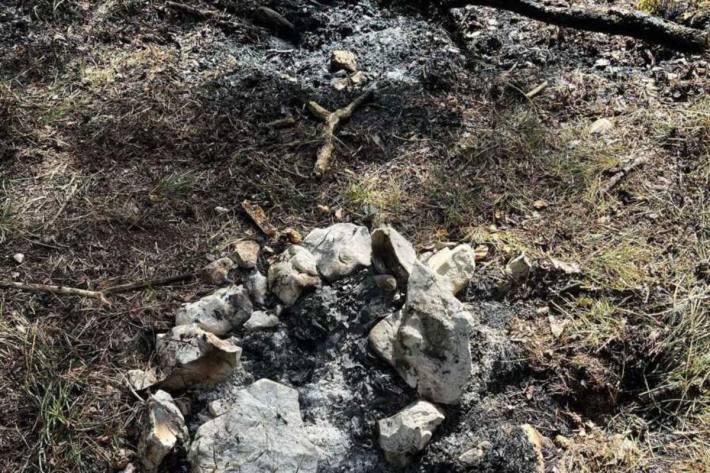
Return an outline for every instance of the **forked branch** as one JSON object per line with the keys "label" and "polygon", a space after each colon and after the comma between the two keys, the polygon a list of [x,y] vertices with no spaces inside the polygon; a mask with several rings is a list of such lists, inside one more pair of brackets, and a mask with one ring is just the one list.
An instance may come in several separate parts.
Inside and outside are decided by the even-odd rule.
{"label": "forked branch", "polygon": [[324,122],[323,137],[323,144],[319,150],[314,168],[314,176],[321,177],[327,172],[335,145],[335,132],[340,123],[350,118],[354,111],[373,96],[374,92],[370,89],[351,102],[348,106],[338,109],[333,112],[329,111],[317,103],[313,101],[308,102],[308,108],[311,113]]}

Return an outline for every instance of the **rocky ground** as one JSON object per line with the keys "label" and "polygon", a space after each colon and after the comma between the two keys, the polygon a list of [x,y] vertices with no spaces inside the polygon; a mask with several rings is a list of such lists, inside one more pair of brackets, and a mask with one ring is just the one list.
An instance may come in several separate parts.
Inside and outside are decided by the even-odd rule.
{"label": "rocky ground", "polygon": [[[687,55],[625,39],[556,28],[481,7],[445,14],[416,10],[406,2],[278,0],[267,3],[292,24],[276,24],[255,2],[208,1],[184,2],[198,9],[142,0],[4,2],[0,18],[0,280],[64,285],[92,290],[196,270],[222,256],[233,256],[239,239],[258,239],[263,274],[297,236],[342,221],[374,227],[388,221],[414,244],[419,255],[452,243],[469,243],[476,251],[476,272],[459,297],[474,317],[471,340],[473,378],[459,407],[442,406],[445,418],[410,468],[414,471],[457,471],[461,450],[470,446],[483,471],[525,471],[538,457],[514,456],[531,445],[526,424],[539,431],[544,463],[548,471],[704,471],[708,462],[708,190],[710,181],[707,55]],[[215,284],[194,280],[110,296],[110,307],[92,299],[0,289],[0,407],[0,471],[118,471],[141,464],[137,454],[146,418],[145,393],[127,389],[127,372],[158,366],[156,336],[172,330],[181,306],[214,292]],[[408,405],[419,396],[366,342],[372,321],[403,306],[406,296],[388,300],[367,269],[304,296],[266,332],[229,331],[241,360],[230,382],[214,390],[174,394],[191,438],[209,417],[209,401],[250,394],[241,389],[264,377],[297,390],[304,432],[314,446],[328,452],[318,464],[322,471],[387,471],[374,424]],[[338,132],[331,171],[321,180],[311,178],[323,126],[305,105],[312,100],[331,110],[346,105],[370,87],[375,93]],[[706,29],[703,2],[642,2],[643,9]],[[261,206],[282,237],[266,238],[239,206],[246,198]],[[330,70],[330,56],[336,48],[354,52],[357,72]],[[528,275],[514,284],[505,269],[523,252],[531,263]],[[164,460],[164,471],[187,469],[188,452],[177,449]],[[546,83],[532,99],[525,94]]]}

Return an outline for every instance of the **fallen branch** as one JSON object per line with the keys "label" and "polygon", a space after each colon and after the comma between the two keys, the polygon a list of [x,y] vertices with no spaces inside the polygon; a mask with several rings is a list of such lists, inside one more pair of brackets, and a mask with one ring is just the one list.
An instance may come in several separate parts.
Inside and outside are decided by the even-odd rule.
{"label": "fallen branch", "polygon": [[600,189],[600,193],[605,194],[612,190],[620,181],[632,171],[638,167],[648,162],[648,158],[643,156],[635,159],[616,172]]}
{"label": "fallen branch", "polygon": [[25,291],[39,293],[50,293],[60,295],[73,295],[92,298],[99,300],[102,303],[106,305],[110,305],[110,303],[106,298],[102,291],[95,291],[63,286],[50,285],[27,283],[21,283],[17,282],[0,280],[0,287],[7,288],[13,288]]}
{"label": "fallen branch", "polygon": [[462,8],[469,5],[476,5],[511,11],[526,17],[559,26],[610,34],[628,36],[671,48],[692,51],[704,51],[710,44],[710,35],[705,31],[687,27],[644,13],[609,7],[600,8],[580,7],[562,7],[550,6],[531,0],[439,0],[432,2],[447,8]]}
{"label": "fallen branch", "polygon": [[91,298],[99,300],[103,304],[110,306],[111,302],[105,297],[112,294],[123,293],[153,287],[161,286],[192,279],[196,277],[199,273],[189,272],[163,278],[146,280],[113,286],[99,291],[89,290],[64,286],[50,285],[31,283],[23,283],[11,281],[0,280],[0,287],[5,288],[12,288],[24,291],[38,293],[50,293],[58,295],[78,296]]}
{"label": "fallen branch", "polygon": [[525,94],[526,98],[531,99],[538,95],[539,94],[547,88],[549,84],[548,81],[545,81],[540,84]]}
{"label": "fallen branch", "polygon": [[372,88],[351,102],[348,106],[338,109],[333,112],[329,111],[317,103],[313,101],[308,102],[308,107],[311,113],[324,122],[323,137],[324,142],[318,152],[316,162],[314,168],[314,176],[321,177],[327,172],[335,145],[335,130],[342,122],[350,118],[353,112],[372,97],[374,93]]}

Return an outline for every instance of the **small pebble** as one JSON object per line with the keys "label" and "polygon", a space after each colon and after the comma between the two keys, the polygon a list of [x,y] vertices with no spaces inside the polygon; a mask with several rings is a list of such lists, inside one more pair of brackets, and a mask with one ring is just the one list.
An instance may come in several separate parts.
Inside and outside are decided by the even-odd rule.
{"label": "small pebble", "polygon": [[25,258],[25,255],[21,253],[17,253],[13,256],[14,262],[15,260],[18,264],[22,264]]}

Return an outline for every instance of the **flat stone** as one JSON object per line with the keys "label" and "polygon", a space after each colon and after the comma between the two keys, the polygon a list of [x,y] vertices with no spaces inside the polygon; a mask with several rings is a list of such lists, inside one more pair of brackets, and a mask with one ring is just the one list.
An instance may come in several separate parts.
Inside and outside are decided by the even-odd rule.
{"label": "flat stone", "polygon": [[294,245],[285,250],[270,267],[267,275],[268,285],[272,292],[287,306],[293,305],[304,290],[321,286],[321,282],[318,272],[315,258],[307,249],[301,246]]}
{"label": "flat stone", "polygon": [[276,327],[279,323],[279,318],[275,315],[271,313],[264,311],[254,311],[251,316],[249,320],[244,324],[244,329],[247,331],[255,331],[268,329]]}
{"label": "flat stone", "polygon": [[411,243],[389,225],[385,225],[376,229],[371,235],[372,247],[372,258],[387,272],[395,277],[400,287],[407,287],[407,282],[414,263],[417,259],[415,250]]}
{"label": "flat stone", "polygon": [[419,400],[405,408],[394,416],[378,421],[379,437],[379,444],[383,451],[388,462],[404,467],[410,463],[413,455],[424,448],[431,438],[436,427],[444,421],[445,416],[442,410],[428,402]]}
{"label": "flat stone", "polygon": [[199,427],[187,457],[192,466],[192,473],[208,473],[237,471],[244,473],[278,472],[283,473],[317,473],[319,455],[316,448],[303,433],[304,425],[301,417],[297,391],[291,388],[267,379],[261,379],[238,392],[235,399],[229,402],[217,401],[210,403],[209,410],[215,417]]}
{"label": "flat stone", "polygon": [[170,390],[180,390],[195,386],[209,386],[225,379],[238,365],[242,350],[230,341],[221,339],[209,332],[204,331],[196,324],[176,326],[168,332],[157,336],[156,351],[160,368],[165,378],[160,384],[162,388]]}
{"label": "flat stone", "polygon": [[240,268],[248,269],[255,268],[257,264],[260,247],[259,243],[254,240],[244,240],[236,242],[233,246],[236,261]]}
{"label": "flat stone", "polygon": [[370,234],[367,228],[349,223],[338,223],[329,227],[316,229],[309,233],[302,245],[309,250],[315,258],[318,271],[327,281],[334,281],[350,274],[360,268],[370,266],[372,253]]}
{"label": "flat stone", "polygon": [[132,388],[137,391],[141,391],[149,388],[157,384],[161,379],[154,369],[140,370],[141,369],[128,370],[127,377],[128,381]]}
{"label": "flat stone", "polygon": [[170,394],[159,389],[155,394],[151,395],[147,403],[148,413],[147,424],[138,446],[138,454],[145,469],[151,472],[156,471],[165,457],[178,443],[182,443],[185,447],[189,447],[189,434],[182,414]]}
{"label": "flat stone", "polygon": [[531,263],[525,254],[522,254],[517,257],[509,261],[505,268],[506,273],[513,281],[518,282],[525,280],[528,276],[532,268],[532,264]]}
{"label": "flat stone", "polygon": [[202,329],[217,335],[223,335],[240,326],[250,317],[253,309],[247,290],[242,286],[236,286],[232,285],[221,289],[195,302],[183,305],[176,313],[175,321],[176,325],[183,325],[197,323]]}

